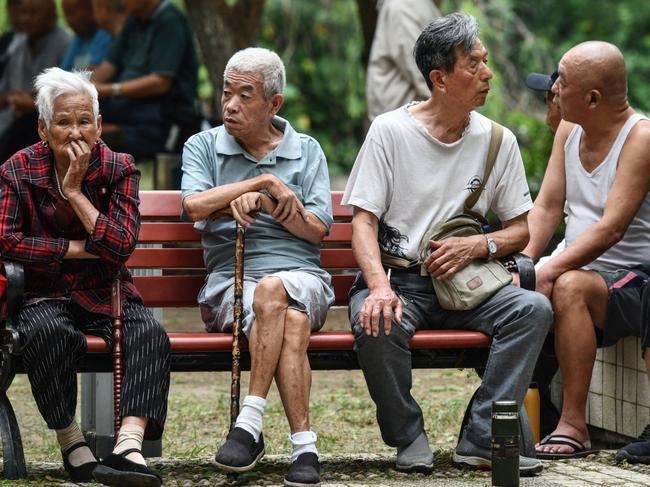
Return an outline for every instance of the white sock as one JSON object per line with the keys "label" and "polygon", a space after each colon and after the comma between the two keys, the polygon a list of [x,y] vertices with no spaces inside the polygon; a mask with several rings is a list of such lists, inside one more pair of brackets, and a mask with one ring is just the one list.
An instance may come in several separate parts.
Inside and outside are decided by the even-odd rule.
{"label": "white sock", "polygon": [[263,428],[263,417],[266,399],[258,396],[248,395],[243,400],[243,406],[240,413],[236,419],[235,426],[243,429],[252,435],[257,443]]}
{"label": "white sock", "polygon": [[[115,454],[119,454],[129,449],[135,448],[141,452],[144,435],[144,428],[135,424],[127,424],[121,426],[113,453]],[[128,454],[125,458],[141,465],[146,465],[146,461],[140,452],[133,452]]]}
{"label": "white sock", "polygon": [[[73,421],[67,428],[56,430],[57,440],[63,452],[72,446],[80,442],[84,442],[85,439],[76,421]],[[95,462],[97,461],[90,449],[86,446],[75,449],[68,455],[68,460],[72,466],[76,467],[86,463]]]}
{"label": "white sock", "polygon": [[289,439],[293,447],[291,458],[292,464],[301,454],[311,452],[319,455],[316,447],[317,435],[312,431],[301,431],[289,435]]}

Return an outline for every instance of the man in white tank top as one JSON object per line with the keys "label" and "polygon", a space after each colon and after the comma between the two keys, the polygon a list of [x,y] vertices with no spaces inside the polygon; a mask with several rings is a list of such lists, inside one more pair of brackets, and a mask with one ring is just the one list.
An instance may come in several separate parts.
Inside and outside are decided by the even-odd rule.
{"label": "man in white tank top", "polygon": [[[621,52],[613,45],[598,40],[578,44],[564,55],[559,64],[559,78],[553,87],[563,119],[558,129],[543,184],[530,216],[530,242],[524,252],[536,260],[540,257],[562,217],[565,204],[568,217],[566,232],[567,248],[547,261],[537,272],[537,290],[548,296],[553,303],[555,343],[563,379],[563,408],[561,418],[554,432],[536,446],[538,457],[551,459],[583,456],[591,452],[585,417],[585,407],[597,346],[609,346],[625,336],[640,336],[643,340],[643,350],[650,345],[646,323],[641,318],[641,294],[649,273],[650,243],[650,122],[628,105],[626,66]],[[650,426],[640,439],[618,451],[617,460],[650,463]],[[650,354],[645,354],[646,367],[650,369]]]}

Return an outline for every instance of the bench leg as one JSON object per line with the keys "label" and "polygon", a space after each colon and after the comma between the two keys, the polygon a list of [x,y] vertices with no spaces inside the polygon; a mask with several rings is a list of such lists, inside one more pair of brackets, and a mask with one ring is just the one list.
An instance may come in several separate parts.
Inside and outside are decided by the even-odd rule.
{"label": "bench leg", "polygon": [[4,474],[4,478],[9,479],[19,479],[27,476],[27,472],[21,438],[19,429],[13,409],[6,393],[2,392],[0,395],[0,430],[2,435]]}

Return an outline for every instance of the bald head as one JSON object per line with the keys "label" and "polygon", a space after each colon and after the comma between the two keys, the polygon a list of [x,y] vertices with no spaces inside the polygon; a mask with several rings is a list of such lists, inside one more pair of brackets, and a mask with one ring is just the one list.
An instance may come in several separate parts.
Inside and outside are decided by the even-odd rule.
{"label": "bald head", "polygon": [[585,91],[596,90],[602,94],[604,102],[609,105],[616,106],[627,103],[627,72],[624,57],[618,48],[612,44],[601,41],[588,41],[577,45],[568,51],[562,58],[560,62],[560,71],[564,73],[567,78],[571,78],[582,87]]}

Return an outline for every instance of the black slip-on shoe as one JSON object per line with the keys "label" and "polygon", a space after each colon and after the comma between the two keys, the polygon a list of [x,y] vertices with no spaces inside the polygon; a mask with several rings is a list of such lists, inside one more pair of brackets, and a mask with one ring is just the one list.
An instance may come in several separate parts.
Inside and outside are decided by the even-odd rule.
{"label": "black slip-on shoe", "polygon": [[93,481],[93,472],[98,463],[97,461],[92,461],[76,466],[71,465],[68,459],[69,455],[78,448],[84,447],[88,447],[88,445],[84,440],[73,445],[66,450],[62,451],[62,455],[64,467],[73,482],[80,483],[89,482]]}
{"label": "black slip-on shoe", "polygon": [[637,463],[650,464],[650,425],[646,425],[643,431],[639,437],[623,447],[617,452],[615,459],[618,463],[625,460],[631,463]]}
{"label": "black slip-on shoe", "polygon": [[298,457],[291,465],[284,480],[284,485],[288,487],[315,487],[320,486],[320,465],[317,454],[311,452],[300,454]]}
{"label": "black slip-on shoe", "polygon": [[125,487],[159,487],[162,483],[162,478],[157,472],[147,466],[132,461],[126,458],[127,455],[134,452],[141,452],[137,449],[129,449],[119,454],[112,453],[100,462],[93,472],[94,479],[106,485]]}
{"label": "black slip-on shoe", "polygon": [[255,442],[252,434],[241,428],[235,427],[229,433],[224,444],[219,449],[215,456],[215,464],[223,470],[230,472],[245,472],[253,469],[257,462],[261,459],[265,452],[263,434],[260,434],[259,441]]}

